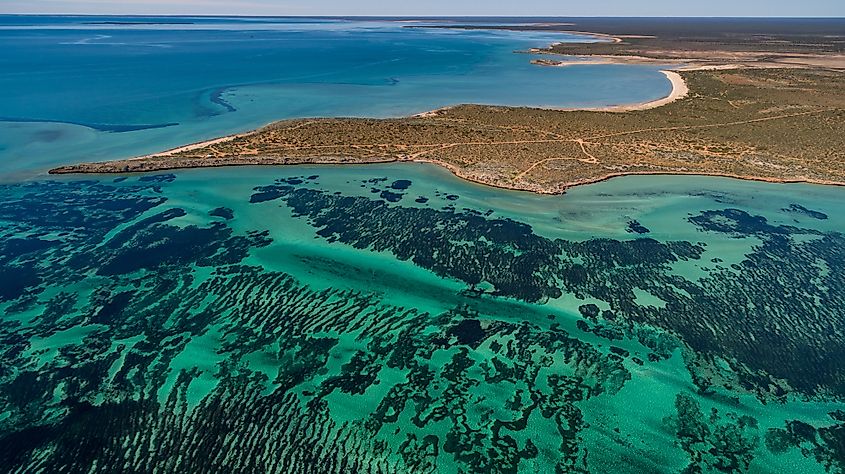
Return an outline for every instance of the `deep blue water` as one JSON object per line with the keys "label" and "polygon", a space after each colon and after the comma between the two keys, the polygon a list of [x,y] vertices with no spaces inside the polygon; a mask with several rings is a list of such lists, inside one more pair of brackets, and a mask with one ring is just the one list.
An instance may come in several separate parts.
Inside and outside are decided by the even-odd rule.
{"label": "deep blue water", "polygon": [[654,67],[584,66],[573,68],[545,68],[529,64],[532,56],[513,52],[560,41],[594,41],[590,38],[563,34],[404,29],[405,23],[385,21],[352,21],[321,19],[52,17],[0,16],[0,170],[8,175],[27,175],[61,163],[113,158],[158,151],[181,144],[253,128],[281,118],[319,116],[400,116],[464,102],[492,104],[561,107],[610,105],[651,100],[667,93],[670,86]]}

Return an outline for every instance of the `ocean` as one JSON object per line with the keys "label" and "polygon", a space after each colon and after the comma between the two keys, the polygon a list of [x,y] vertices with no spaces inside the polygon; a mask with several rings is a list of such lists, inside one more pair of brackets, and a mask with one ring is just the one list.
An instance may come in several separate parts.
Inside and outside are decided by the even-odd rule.
{"label": "ocean", "polygon": [[845,219],[842,188],[687,176],[627,176],[549,196],[495,189],[459,180],[441,167],[419,164],[200,169],[150,175],[50,177],[43,172],[53,165],[138,155],[294,117],[407,115],[457,103],[576,107],[642,102],[665,96],[670,85],[655,67],[619,66],[537,67],[519,51],[557,41],[587,41],[589,37],[542,33],[422,30],[383,20],[203,18],[6,17],[0,20],[0,255],[0,464],[11,472],[100,471],[149,472],[839,472],[845,467],[842,347],[845,334]]}
{"label": "ocean", "polygon": [[398,117],[461,103],[563,107],[598,106],[647,101],[665,96],[672,87],[655,67],[585,66],[564,71],[530,65],[531,55],[511,53],[560,41],[587,41],[591,38],[563,34],[409,29],[407,23],[287,19],[274,20],[241,18],[221,19],[191,18],[12,17],[0,17],[0,62],[4,65],[0,80],[0,171],[26,177],[60,163],[113,159],[150,153],[222,135],[249,130],[284,118],[337,116]]}

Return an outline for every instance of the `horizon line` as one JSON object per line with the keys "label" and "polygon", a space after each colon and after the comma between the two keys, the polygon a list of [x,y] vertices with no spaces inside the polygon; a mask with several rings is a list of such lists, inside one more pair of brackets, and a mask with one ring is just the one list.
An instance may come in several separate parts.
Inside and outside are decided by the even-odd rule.
{"label": "horizon line", "polygon": [[591,19],[810,19],[833,20],[845,20],[845,16],[737,16],[703,15],[681,16],[612,16],[598,15],[582,16],[538,15],[461,15],[457,14],[443,15],[306,15],[267,15],[257,14],[253,15],[231,14],[151,13],[50,13],[39,12],[25,13],[0,13],[0,16],[65,16],[88,17],[186,17],[209,18],[322,18],[331,19],[364,18],[391,19],[399,18],[406,19],[478,18],[483,19],[512,18],[530,18]]}

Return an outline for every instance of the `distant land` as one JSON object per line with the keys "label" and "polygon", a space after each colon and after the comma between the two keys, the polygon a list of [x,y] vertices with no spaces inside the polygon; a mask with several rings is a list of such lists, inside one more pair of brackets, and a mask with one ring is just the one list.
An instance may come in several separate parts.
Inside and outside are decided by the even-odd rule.
{"label": "distant land", "polygon": [[569,187],[629,174],[696,174],[778,182],[800,182],[845,185],[845,21],[841,19],[633,19],[560,19],[497,25],[495,19],[453,19],[444,24],[406,25],[415,28],[493,29],[579,32],[604,38],[597,43],[559,43],[527,52],[542,55],[533,62],[539,66],[563,67],[588,63],[649,63],[665,65],[674,90],[667,98],[649,104],[632,104],[601,110],[559,110],[461,105],[402,119],[319,119],[282,121],[249,133],[212,140],[138,158],[58,167],[50,173],[125,173],[187,168],[250,165],[369,163],[399,161],[431,162],[444,166],[462,178],[493,186],[545,193],[562,193]]}

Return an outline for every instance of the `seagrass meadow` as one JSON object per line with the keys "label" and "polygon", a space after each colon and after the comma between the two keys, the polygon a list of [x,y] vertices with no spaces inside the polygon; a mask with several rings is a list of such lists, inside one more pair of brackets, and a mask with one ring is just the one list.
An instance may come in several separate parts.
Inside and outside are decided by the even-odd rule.
{"label": "seagrass meadow", "polygon": [[842,472],[845,423],[842,355],[845,299],[842,217],[834,212],[843,193],[838,188],[765,184],[713,178],[631,177],[577,189],[564,198],[494,190],[464,182],[431,165],[398,164],[350,167],[243,168],[229,172],[214,190],[202,184],[225,176],[218,169],[112,179],[43,181],[0,186],[2,278],[0,288],[0,461],[7,472],[112,471],[141,472],[632,472]]}

